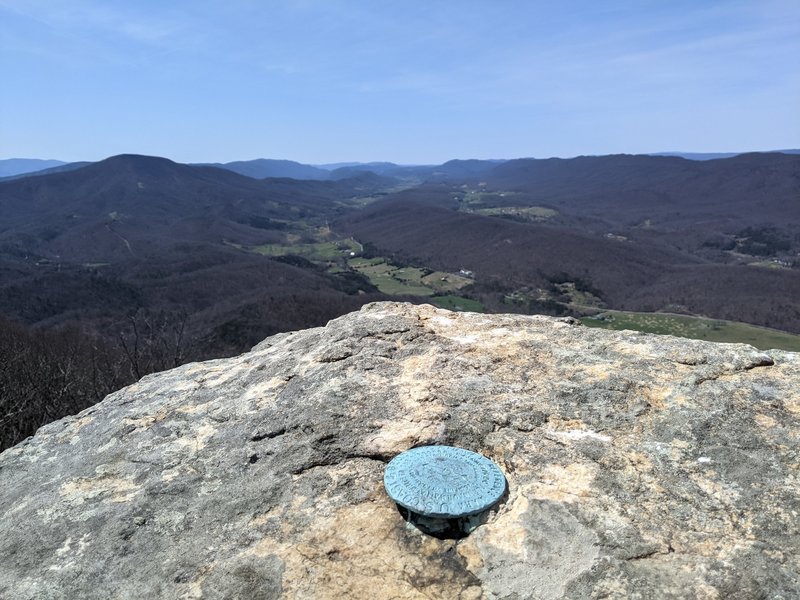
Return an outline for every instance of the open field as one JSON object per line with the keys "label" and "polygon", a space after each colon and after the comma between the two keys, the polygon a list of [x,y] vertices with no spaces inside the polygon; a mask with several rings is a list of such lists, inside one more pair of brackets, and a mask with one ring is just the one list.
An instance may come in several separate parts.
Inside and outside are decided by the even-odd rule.
{"label": "open field", "polygon": [[455,311],[478,312],[484,312],[484,307],[480,302],[459,296],[447,295],[449,296],[438,296],[431,298],[431,302],[438,307]]}
{"label": "open field", "polygon": [[386,259],[382,257],[366,258],[359,257],[357,258],[351,258],[348,262],[349,266],[356,269],[360,269],[368,267],[382,264],[386,263]]}
{"label": "open field", "polygon": [[[402,267],[389,263],[384,257],[365,258],[358,256],[364,248],[352,238],[314,243],[299,243],[289,238],[284,244],[268,244],[254,247],[249,250],[259,254],[272,257],[292,255],[301,256],[314,262],[333,263],[342,258],[347,259],[347,267],[364,275],[383,293],[391,295],[431,296],[436,293],[450,293],[472,283],[471,279],[456,274],[441,272],[431,273],[429,269],[414,267]],[[347,269],[340,264],[329,264],[329,272],[340,272]]]}
{"label": "open field", "polygon": [[374,285],[383,293],[391,295],[402,295],[429,296],[435,293],[433,289],[422,284],[421,280],[427,271],[412,267],[398,267],[387,262],[382,258],[365,259],[361,258],[356,258],[349,261],[349,266],[355,270],[369,278],[370,282]]}
{"label": "open field", "polygon": [[541,206],[526,206],[506,205],[512,197],[520,195],[516,192],[473,190],[469,190],[464,193],[459,210],[486,216],[508,217],[526,221],[543,221],[558,215],[558,211],[553,209]]}
{"label": "open field", "polygon": [[473,283],[472,279],[455,274],[437,271],[424,276],[421,280],[422,283],[438,292],[447,293],[455,291]]}
{"label": "open field", "polygon": [[357,242],[351,239],[321,242],[306,244],[297,243],[277,244],[270,244],[253,247],[252,251],[265,256],[275,256],[298,255],[313,261],[334,261],[342,257],[350,257],[352,253],[358,254],[361,249]]}
{"label": "open field", "polygon": [[413,283],[420,283],[428,271],[413,267],[403,267],[395,270],[392,274],[393,277],[404,282]]}
{"label": "open field", "polygon": [[[384,257],[368,258],[356,257],[348,261],[349,267],[366,276],[381,292],[392,295],[404,295],[429,296],[442,293],[448,294],[473,283],[472,279],[458,275],[439,271],[431,272],[427,269],[415,267],[401,267],[391,264]],[[446,295],[432,298],[432,302],[439,306],[453,310],[483,311],[483,306],[478,302],[457,296]]]}
{"label": "open field", "polygon": [[580,320],[585,326],[619,330],[628,329],[650,333],[663,334],[715,342],[746,343],[763,350],[770,349],[780,349],[792,351],[800,351],[800,336],[743,323],[672,314],[625,312],[621,311],[605,311],[598,317],[585,317]]}

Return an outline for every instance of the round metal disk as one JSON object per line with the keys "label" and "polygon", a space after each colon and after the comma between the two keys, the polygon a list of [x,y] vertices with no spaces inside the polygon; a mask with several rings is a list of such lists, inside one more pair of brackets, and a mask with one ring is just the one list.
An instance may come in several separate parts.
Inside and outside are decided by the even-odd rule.
{"label": "round metal disk", "polygon": [[434,518],[460,518],[485,511],[499,501],[505,491],[506,483],[504,475],[494,463],[482,455],[464,449],[448,446],[423,446],[403,452],[390,461],[385,471],[384,482],[387,493],[396,503],[415,513]]}

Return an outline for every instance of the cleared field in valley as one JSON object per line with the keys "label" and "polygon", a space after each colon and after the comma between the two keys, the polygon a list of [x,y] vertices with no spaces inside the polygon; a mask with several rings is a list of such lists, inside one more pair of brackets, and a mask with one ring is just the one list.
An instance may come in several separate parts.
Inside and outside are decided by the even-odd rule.
{"label": "cleared field in valley", "polygon": [[358,253],[362,249],[352,238],[334,241],[312,243],[276,244],[270,244],[252,247],[252,251],[265,256],[275,256],[298,255],[313,261],[334,261],[342,257],[349,257],[351,252]]}
{"label": "cleared field in valley", "polygon": [[626,329],[717,342],[746,343],[763,350],[770,349],[779,349],[793,351],[800,351],[800,335],[793,334],[747,324],[736,322],[680,315],[615,311],[606,311],[598,317],[585,317],[580,320],[585,326],[619,330]]}
{"label": "cleared field in valley", "polygon": [[480,302],[462,297],[449,295],[451,296],[439,296],[431,298],[431,302],[438,307],[454,311],[477,312],[484,312],[484,307]]}

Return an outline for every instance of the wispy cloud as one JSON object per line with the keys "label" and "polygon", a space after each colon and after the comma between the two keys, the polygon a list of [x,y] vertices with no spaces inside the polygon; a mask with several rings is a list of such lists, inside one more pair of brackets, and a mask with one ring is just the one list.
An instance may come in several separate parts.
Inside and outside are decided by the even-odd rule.
{"label": "wispy cloud", "polygon": [[17,51],[46,56],[55,63],[67,67],[80,69],[83,65],[100,64],[127,66],[143,65],[156,57],[171,53],[193,51],[202,47],[203,40],[186,26],[187,21],[168,10],[155,12],[136,8],[138,3],[115,4],[88,0],[53,1],[33,0],[0,0],[0,12],[4,11],[26,27],[24,32],[17,31],[8,23],[3,36]]}
{"label": "wispy cloud", "polygon": [[103,33],[112,36],[120,36],[134,42],[145,44],[159,44],[173,36],[182,29],[182,24],[177,17],[166,17],[162,14],[157,18],[144,11],[132,10],[137,4],[113,5],[107,3],[88,0],[53,1],[37,0],[0,0],[0,8],[34,20],[46,26],[64,31]]}
{"label": "wispy cloud", "polygon": [[[695,134],[699,124],[719,123],[716,133],[707,127],[706,136],[740,133],[751,140],[799,137],[797,110],[800,71],[793,65],[800,52],[800,4],[795,0],[682,0],[666,2],[571,0],[561,3],[484,0],[409,0],[390,2],[351,0],[290,0],[272,3],[253,0],[0,0],[0,38],[4,75],[12,92],[0,98],[0,107],[9,114],[32,106],[52,120],[50,130],[72,127],[60,100],[69,97],[75,110],[86,110],[82,128],[70,132],[73,138],[96,135],[100,140],[109,128],[98,115],[108,113],[116,131],[125,132],[118,110],[174,133],[177,121],[184,127],[165,142],[178,144],[194,123],[203,123],[232,145],[245,136],[298,147],[307,144],[378,144],[392,137],[405,140],[410,161],[414,139],[427,135],[443,148],[449,140],[479,143],[462,132],[481,127],[496,144],[491,154],[504,146],[524,148],[534,136],[556,147],[594,143],[579,150],[594,151],[611,139],[623,141],[664,136],[671,146],[692,149],[674,136]],[[18,140],[28,139],[21,125]],[[6,138],[14,130],[3,123]]]}

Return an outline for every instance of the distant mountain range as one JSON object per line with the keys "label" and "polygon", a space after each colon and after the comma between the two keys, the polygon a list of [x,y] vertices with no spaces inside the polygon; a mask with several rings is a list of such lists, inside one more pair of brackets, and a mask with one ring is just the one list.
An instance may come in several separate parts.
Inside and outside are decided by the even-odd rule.
{"label": "distant mountain range", "polygon": [[[704,153],[682,152],[675,151],[671,152],[664,152],[649,154],[652,156],[675,156],[691,160],[710,160],[734,157],[748,152],[728,153]],[[765,153],[800,154],[800,149],[782,149],[780,150],[775,150],[765,151]]]}
{"label": "distant mountain range", "polygon": [[331,178],[329,171],[321,168],[288,160],[262,159],[225,163],[202,163],[197,166],[211,166],[223,168],[255,179],[274,178],[287,178],[311,180],[322,180]]}
{"label": "distant mountain range", "polygon": [[385,181],[374,175],[346,180],[324,181],[276,179],[258,180],[221,168],[180,164],[163,158],[134,155],[120,155],[70,171],[25,177],[0,183],[0,241],[24,246],[25,250],[48,259],[81,262],[116,261],[157,256],[176,244],[227,240],[239,244],[264,243],[282,235],[287,223],[307,217],[319,223],[340,213],[339,202],[360,193],[369,194],[385,185]]}
{"label": "distant mountain range", "polygon": [[[466,176],[477,176],[497,165],[509,161],[505,159],[478,160],[474,159],[449,161],[440,165],[401,165],[389,162],[347,162],[312,165],[286,160],[258,158],[253,160],[222,163],[194,163],[194,166],[211,166],[226,169],[255,179],[274,178],[288,178],[306,180],[317,180],[340,179],[367,172],[375,174],[421,181],[437,177],[443,179]],[[24,159],[0,159],[0,180],[6,180],[34,174],[41,175],[77,169],[91,163],[85,161],[69,163],[56,160]],[[734,157],[744,153],[714,153],[662,152],[649,154],[648,156],[671,156],[700,161]],[[770,153],[800,154],[800,149],[774,150]]]}
{"label": "distant mountain range", "polygon": [[20,174],[35,172],[66,164],[65,162],[57,160],[12,158],[8,159],[0,160],[0,178],[12,176]]}
{"label": "distant mountain range", "polygon": [[[122,290],[145,306],[179,306],[183,300],[169,291],[170,301],[151,296],[154,282],[182,281],[188,290],[242,269],[285,271],[283,288],[375,292],[365,281],[351,285],[358,274],[342,265],[331,272],[308,271],[306,261],[275,262],[258,256],[293,254],[295,245],[320,244],[339,235],[351,235],[375,254],[446,271],[470,270],[477,273],[474,289],[486,305],[501,309],[496,290],[545,289],[550,278],[563,275],[588,282],[609,306],[637,310],[662,310],[672,304],[694,312],[800,331],[800,269],[776,268],[796,260],[800,249],[800,155],[752,153],[719,160],[693,161],[671,156],[618,155],[567,159],[520,159],[505,161],[454,160],[431,168],[380,164],[381,175],[354,167],[336,167],[330,180],[257,179],[219,167],[181,164],[162,158],[124,154],[67,171],[40,173],[0,183],[0,311],[31,323],[60,322],[87,301],[99,310],[128,303],[118,297]],[[236,285],[214,286],[195,295],[192,311],[217,311],[220,302],[237,312]],[[82,301],[86,290],[109,275],[118,283]],[[280,161],[252,161],[252,168],[287,167]],[[774,269],[755,269],[747,264],[774,260]]]}

